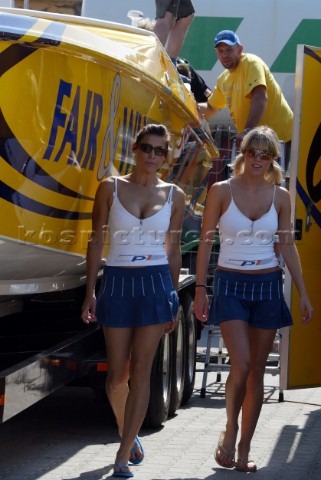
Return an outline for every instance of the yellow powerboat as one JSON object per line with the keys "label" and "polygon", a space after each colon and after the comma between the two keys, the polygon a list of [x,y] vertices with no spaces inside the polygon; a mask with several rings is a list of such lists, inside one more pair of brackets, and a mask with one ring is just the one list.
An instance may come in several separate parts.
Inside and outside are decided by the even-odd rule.
{"label": "yellow powerboat", "polygon": [[1,215],[0,240],[0,296],[12,296],[72,288],[84,281],[86,247],[91,228],[91,214],[95,192],[100,181],[108,175],[129,173],[135,161],[131,152],[131,142],[137,131],[148,122],[164,123],[172,133],[171,156],[161,172],[162,178],[181,184],[187,194],[186,227],[187,233],[199,226],[206,192],[208,170],[217,152],[206,124],[200,122],[196,104],[159,41],[153,33],[130,26],[72,16],[25,10],[1,8],[0,12],[1,100],[0,125],[0,205]]}

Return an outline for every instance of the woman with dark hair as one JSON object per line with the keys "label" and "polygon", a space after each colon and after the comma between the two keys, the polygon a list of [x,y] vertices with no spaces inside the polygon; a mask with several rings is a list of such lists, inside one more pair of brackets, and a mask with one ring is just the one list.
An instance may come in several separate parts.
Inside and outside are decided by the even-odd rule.
{"label": "woman with dark hair", "polygon": [[[233,165],[234,175],[231,179],[214,184],[209,190],[204,213],[200,245],[198,250],[196,292],[194,302],[194,313],[199,320],[219,325],[231,364],[226,384],[226,412],[227,416],[226,431],[222,432],[214,455],[216,462],[221,466],[247,472],[256,471],[257,466],[250,458],[250,446],[263,402],[263,382],[266,363],[277,329],[292,325],[292,319],[283,295],[282,270],[275,252],[274,243],[277,234],[279,241],[279,250],[299,292],[303,323],[311,321],[313,310],[305,286],[297,250],[293,241],[291,225],[291,206],[289,192],[281,186],[282,172],[277,160],[280,154],[279,138],[271,128],[263,126],[253,129],[243,137],[240,154]],[[219,228],[220,249],[214,284],[212,303],[209,310],[205,287],[210,255],[217,224]],[[241,429],[236,462],[235,449],[238,431],[238,418],[242,409]]]}
{"label": "woman with dark hair", "polygon": [[[128,478],[133,476],[127,462],[138,464],[144,459],[144,451],[138,434],[146,413],[149,401],[150,376],[153,360],[162,335],[174,331],[176,324],[175,318],[178,308],[178,278],[181,265],[180,238],[185,206],[184,192],[175,185],[167,184],[159,178],[158,171],[167,157],[170,137],[164,125],[148,124],[138,134],[132,146],[136,162],[133,172],[122,177],[111,177],[102,181],[97,190],[93,209],[92,224],[93,230],[87,251],[87,288],[81,317],[86,324],[97,321],[102,325],[105,338],[108,363],[108,374],[106,382],[106,392],[115,415],[121,439],[114,466],[114,476]],[[105,263],[103,278],[96,302],[95,287],[105,243],[106,225],[108,229],[110,248]]]}

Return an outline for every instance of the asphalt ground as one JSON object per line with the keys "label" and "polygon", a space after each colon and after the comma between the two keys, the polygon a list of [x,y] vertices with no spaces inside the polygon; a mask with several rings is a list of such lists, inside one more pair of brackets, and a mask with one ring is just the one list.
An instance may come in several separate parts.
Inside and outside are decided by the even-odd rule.
{"label": "asphalt ground", "polygon": [[[182,408],[158,430],[141,429],[140,435],[145,451],[145,458],[141,465],[131,467],[136,480],[199,480],[244,479],[248,475],[254,475],[255,480],[321,480],[321,388],[284,391],[284,402],[279,402],[278,376],[266,372],[265,381],[264,403],[252,446],[251,456],[258,466],[258,472],[248,474],[220,468],[214,461],[213,452],[225,422],[224,395],[227,372],[223,372],[219,383],[215,372],[209,372],[205,398],[201,398],[200,393],[203,375],[203,363],[199,361],[197,367],[195,390],[188,404]],[[112,478],[112,468],[118,445],[117,431],[113,417],[105,404],[95,400],[91,390],[86,388],[66,387],[38,403],[0,426],[0,480],[100,480]],[[204,349],[202,345],[198,347],[198,360],[202,360]]]}

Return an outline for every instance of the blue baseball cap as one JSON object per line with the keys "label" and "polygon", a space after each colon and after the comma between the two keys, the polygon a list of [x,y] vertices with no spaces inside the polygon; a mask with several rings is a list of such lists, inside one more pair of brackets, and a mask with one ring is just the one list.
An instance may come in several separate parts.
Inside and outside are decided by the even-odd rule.
{"label": "blue baseball cap", "polygon": [[240,45],[240,41],[239,38],[233,31],[229,30],[223,30],[216,35],[214,40],[214,44],[215,48],[221,42],[232,46],[236,44]]}

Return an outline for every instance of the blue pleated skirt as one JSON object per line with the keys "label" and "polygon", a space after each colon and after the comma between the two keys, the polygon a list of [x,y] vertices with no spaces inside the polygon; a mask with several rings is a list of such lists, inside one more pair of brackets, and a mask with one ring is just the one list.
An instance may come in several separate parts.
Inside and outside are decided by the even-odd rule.
{"label": "blue pleated skirt", "polygon": [[97,297],[96,312],[97,321],[104,327],[139,327],[149,325],[171,322],[177,313],[179,304],[178,294],[174,288],[170,274],[168,265],[151,266],[132,268],[105,266],[102,280],[99,292]]}
{"label": "blue pleated skirt", "polygon": [[219,324],[225,321],[234,320],[244,320],[254,327],[272,329],[277,329],[292,325],[293,323],[292,317],[283,295],[283,287],[282,270],[274,271],[269,273],[255,274],[233,272],[217,269],[215,275],[213,295],[208,317],[208,323]]}

